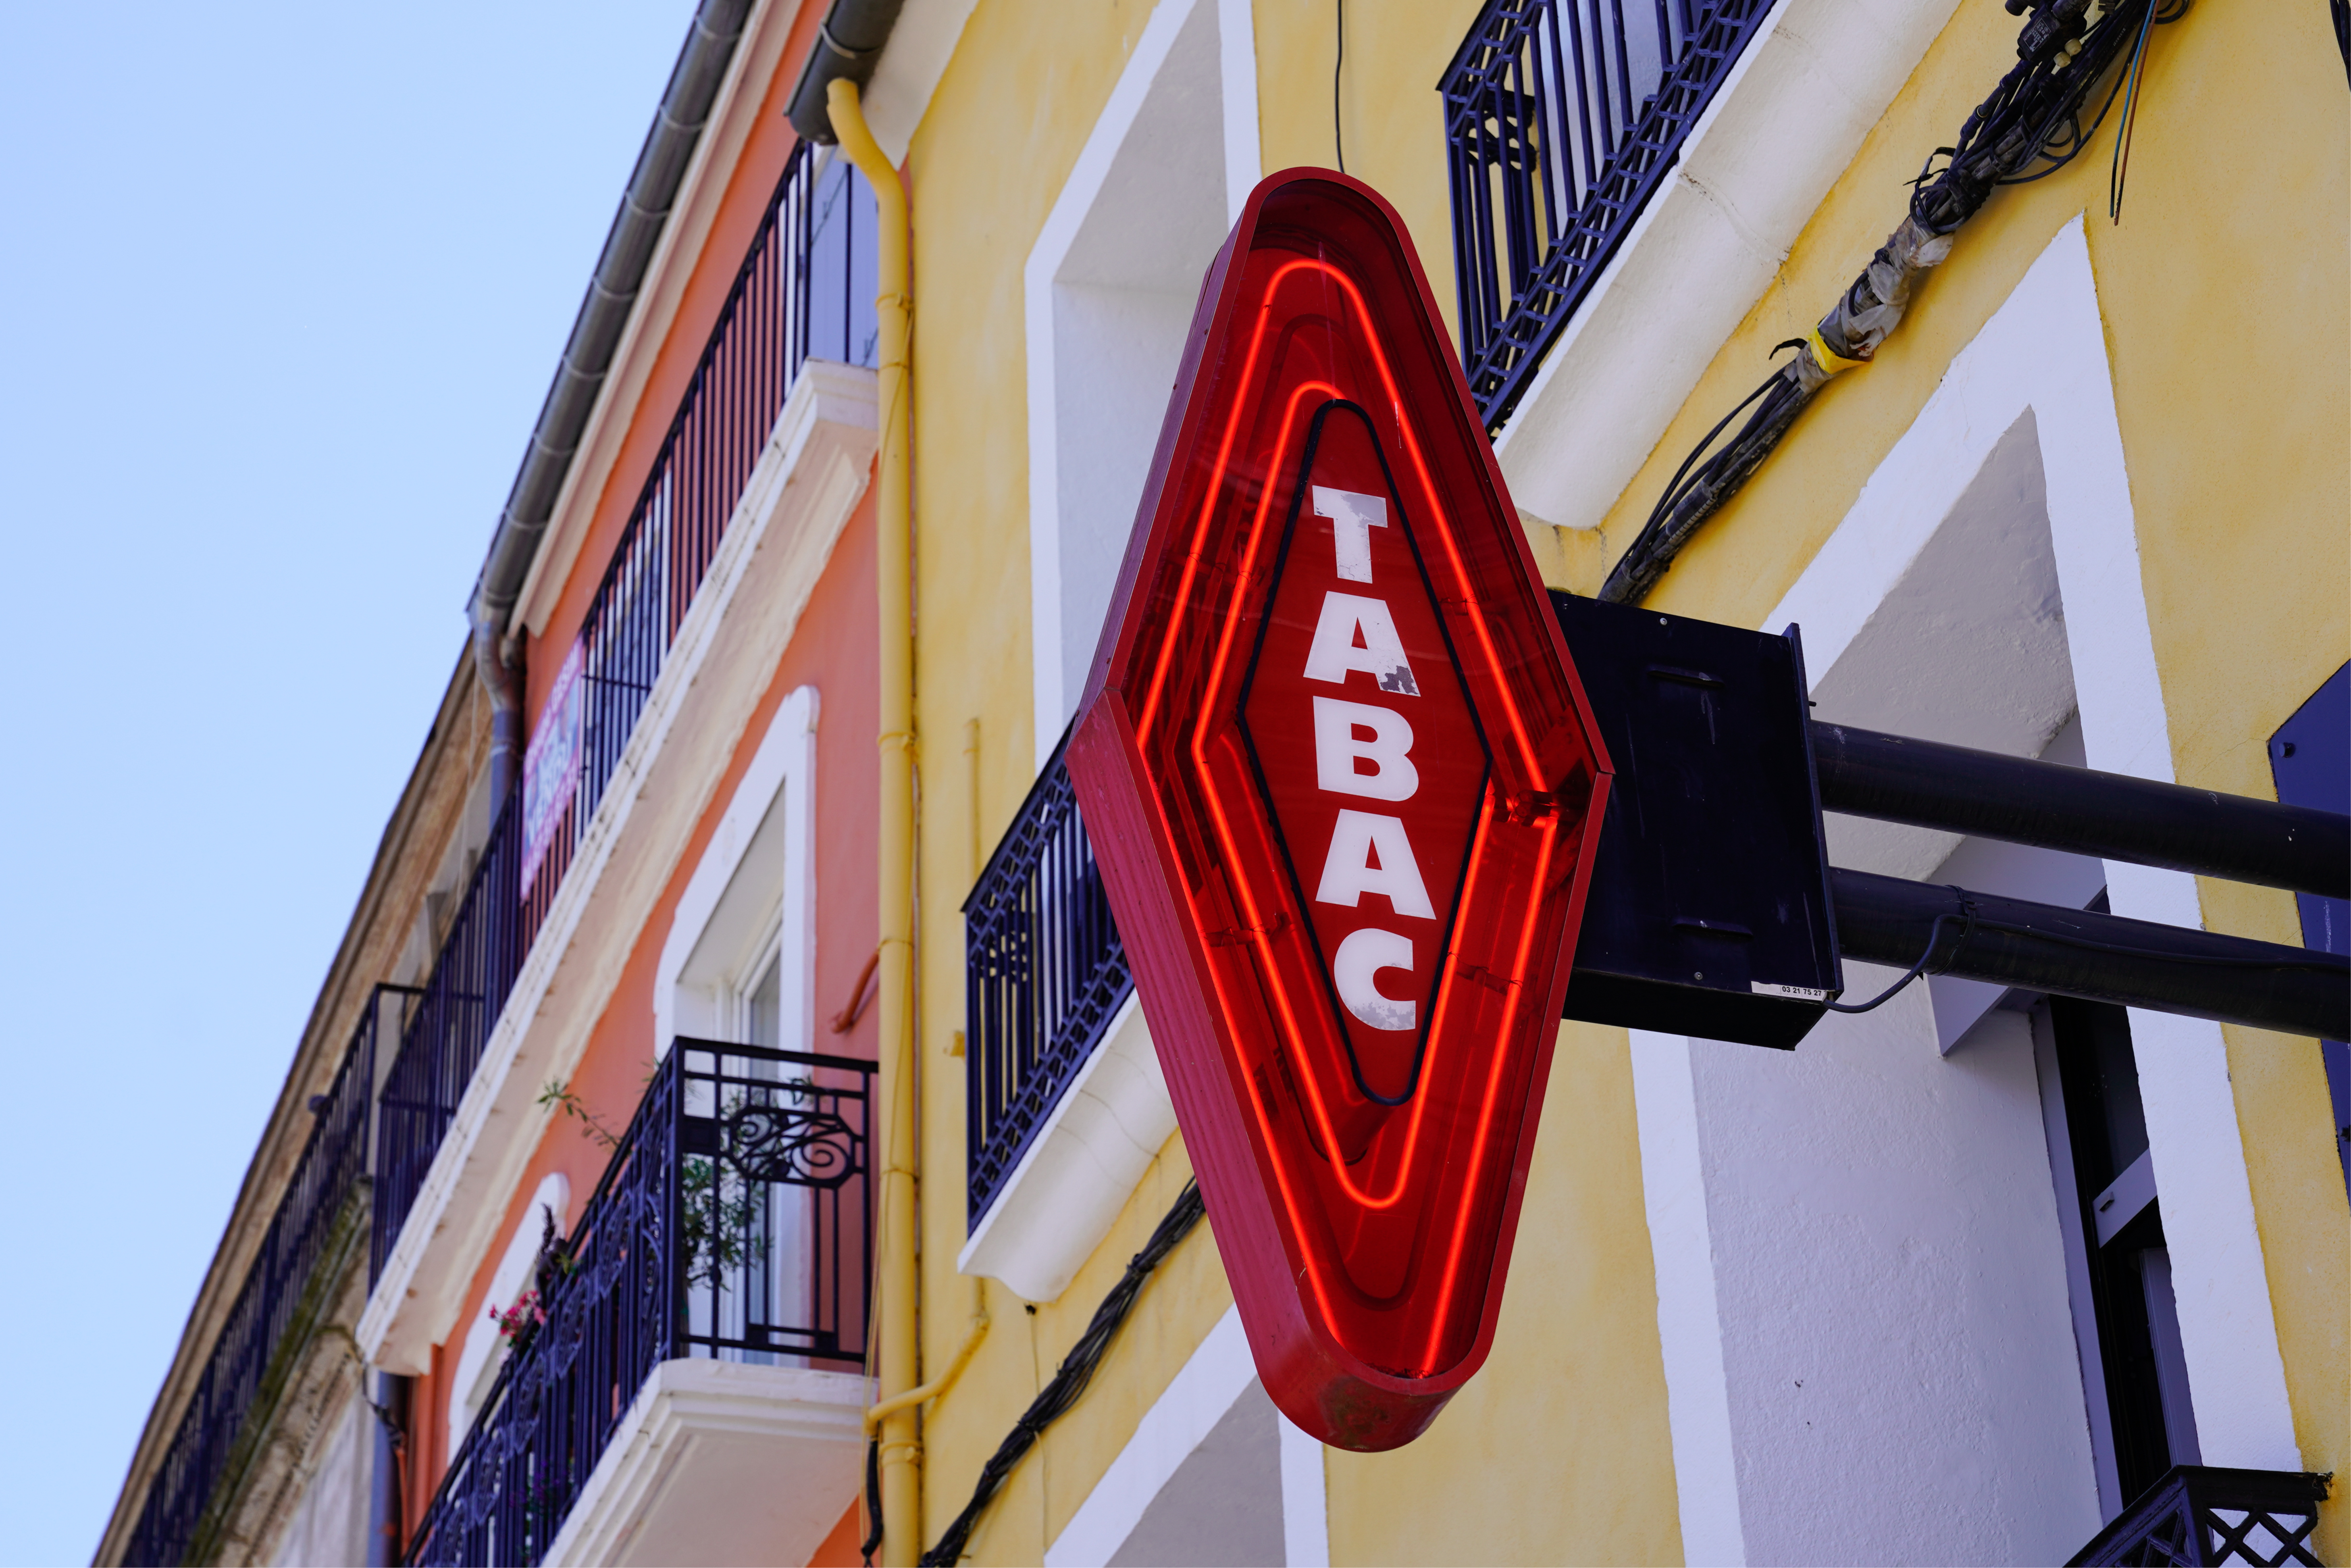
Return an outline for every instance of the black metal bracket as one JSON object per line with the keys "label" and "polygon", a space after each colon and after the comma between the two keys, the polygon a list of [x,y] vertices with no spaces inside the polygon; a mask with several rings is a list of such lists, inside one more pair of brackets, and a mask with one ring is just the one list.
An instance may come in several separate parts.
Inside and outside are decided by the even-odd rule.
{"label": "black metal bracket", "polygon": [[[2351,819],[2334,813],[1815,721],[1811,726],[1823,809],[1847,814],[2333,897],[2351,896]],[[1959,943],[1935,957],[1933,972],[2319,1038],[2341,1039],[2351,1027],[2351,961],[2336,955],[1836,869],[1831,874],[1840,953],[1855,960],[1911,967],[1964,904],[1976,915]]]}
{"label": "black metal bracket", "polygon": [[2351,896],[2351,817],[1812,720],[1796,628],[1778,636],[1554,593],[1553,607],[1615,767],[1564,1017],[1772,1047],[1792,1048],[1843,995],[1842,958],[2034,990],[2333,1040],[2351,1032],[2351,961],[2335,955],[1827,866],[1824,810],[2334,897]]}
{"label": "black metal bracket", "polygon": [[[1830,873],[1840,950],[1849,959],[1909,967],[1935,943],[1934,972],[2016,988],[2202,1018],[2293,1034],[2339,1039],[2351,1028],[2351,959],[2322,952],[1836,868]],[[1961,934],[1962,904],[1975,906]]]}
{"label": "black metal bracket", "polygon": [[2334,813],[1816,721],[1811,726],[1823,807],[1827,810],[2338,898],[2351,898],[2351,819]]}

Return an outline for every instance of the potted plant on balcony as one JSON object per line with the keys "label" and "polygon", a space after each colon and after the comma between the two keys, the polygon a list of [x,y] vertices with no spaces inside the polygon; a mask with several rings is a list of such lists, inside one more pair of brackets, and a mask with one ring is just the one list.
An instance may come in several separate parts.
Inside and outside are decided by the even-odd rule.
{"label": "potted plant on balcony", "polygon": [[523,1290],[512,1303],[502,1309],[495,1301],[489,1305],[488,1315],[513,1355],[524,1353],[548,1318],[546,1304],[559,1282],[576,1270],[577,1263],[570,1243],[557,1233],[551,1208],[542,1205],[543,1223],[542,1237],[532,1271],[532,1285]]}

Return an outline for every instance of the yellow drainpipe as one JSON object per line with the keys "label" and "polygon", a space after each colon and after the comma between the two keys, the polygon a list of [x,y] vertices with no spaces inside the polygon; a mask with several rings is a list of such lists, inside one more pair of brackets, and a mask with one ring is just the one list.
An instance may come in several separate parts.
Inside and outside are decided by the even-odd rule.
{"label": "yellow drainpipe", "polygon": [[879,1402],[865,1412],[862,1427],[869,1439],[878,1437],[883,1423],[901,1410],[917,1406],[951,1390],[986,1335],[991,1322],[977,1289],[980,1281],[975,1281],[975,1303],[970,1326],[964,1343],[944,1374],[936,1379]]}
{"label": "yellow drainpipe", "polygon": [[913,1025],[914,795],[916,737],[913,668],[910,407],[910,243],[907,202],[898,172],[876,143],[863,118],[856,84],[838,78],[827,89],[830,118],[840,146],[872,187],[878,205],[879,449],[877,562],[881,763],[879,841],[880,910],[879,1019],[883,1164],[875,1282],[878,1297],[875,1354],[884,1568],[914,1568],[921,1551],[921,1451],[915,1402],[902,1397],[917,1387],[916,1135]]}

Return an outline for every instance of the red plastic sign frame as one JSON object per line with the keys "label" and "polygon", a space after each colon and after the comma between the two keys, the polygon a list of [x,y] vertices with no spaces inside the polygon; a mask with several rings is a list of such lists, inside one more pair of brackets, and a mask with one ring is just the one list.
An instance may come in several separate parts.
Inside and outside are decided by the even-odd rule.
{"label": "red plastic sign frame", "polygon": [[1067,762],[1263,1384],[1293,1423],[1335,1447],[1378,1451],[1411,1441],[1482,1362],[1490,1344],[1610,774],[1606,755],[1416,258],[1394,210],[1365,184],[1329,171],[1300,168],[1260,183],[1209,272]]}

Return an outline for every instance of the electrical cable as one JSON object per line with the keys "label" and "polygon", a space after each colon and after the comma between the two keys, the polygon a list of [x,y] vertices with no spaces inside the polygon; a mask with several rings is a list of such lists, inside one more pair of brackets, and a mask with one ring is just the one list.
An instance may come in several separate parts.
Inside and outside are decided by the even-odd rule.
{"label": "electrical cable", "polygon": [[2110,173],[2110,221],[2118,225],[2137,110],[2147,39],[2157,17],[2157,8],[2150,5],[2140,26],[2128,68],[2120,79],[2127,84]]}
{"label": "electrical cable", "polygon": [[1926,971],[1947,921],[1964,915],[1965,925],[1959,940],[1941,967],[1930,972],[1937,974],[1946,973],[1957,960],[1978,925],[1977,905],[1956,885],[1947,884],[1960,899],[1960,910],[1938,915],[1932,922],[1925,947],[1917,962],[1892,985],[1866,1003],[1848,1004],[1833,1001],[1825,1004],[1829,1010],[1848,1014],[1867,1013],[1889,1000]]}
{"label": "electrical cable", "polygon": [[[1900,978],[1871,1000],[1858,1004],[1826,1002],[1828,1010],[1849,1014],[1867,1013],[1889,1000],[1923,974],[1938,975],[1951,971],[1978,931],[1995,932],[2115,956],[2172,964],[2275,971],[2301,970],[2342,976],[2346,963],[2341,956],[2316,952],[2305,958],[2239,956],[2231,955],[2192,955],[2136,947],[2097,938],[1982,917],[1974,901],[1963,888],[1946,883],[1959,901],[1959,908],[1935,915],[1921,956]],[[1963,920],[1959,936],[1938,967],[1928,967],[1948,921]]]}
{"label": "electrical cable", "polygon": [[879,1473],[879,1455],[880,1442],[878,1437],[869,1438],[864,1470],[864,1498],[870,1531],[861,1543],[861,1557],[865,1568],[872,1568],[873,1554],[883,1540],[882,1500]]}
{"label": "electrical cable", "polygon": [[980,1471],[969,1501],[920,1562],[924,1568],[949,1568],[960,1560],[984,1511],[1010,1474],[1047,1428],[1078,1402],[1133,1308],[1150,1275],[1206,1216],[1196,1182],[1188,1181],[1176,1201],[1093,1313],[1085,1332]]}
{"label": "electrical cable", "polygon": [[[1606,602],[1638,603],[1655,588],[1689,538],[1744,486],[1819,391],[1839,373],[1869,361],[1901,320],[1917,277],[1948,258],[1953,235],[2001,184],[2032,183],[2064,168],[2086,148],[2121,93],[2124,108],[2109,211],[2118,223],[2129,131],[2137,103],[2137,87],[2151,28],[2186,15],[2188,0],[2008,0],[2010,13],[2033,12],[2018,37],[2018,63],[1968,118],[1954,146],[1936,149],[1912,184],[1908,214],[1833,308],[1799,344],[1796,353],[1705,435],[1682,464],[1596,597]],[[2081,120],[2082,105],[2126,52],[2130,61],[2085,131]],[[1716,449],[1724,429],[1750,404],[1759,404],[1736,434]]]}
{"label": "electrical cable", "polygon": [[1341,108],[1341,85],[1343,64],[1345,26],[1344,15],[1345,0],[1335,0],[1336,13],[1336,49],[1332,82],[1334,150],[1338,170],[1343,174],[1346,172],[1343,152],[1343,130]]}

